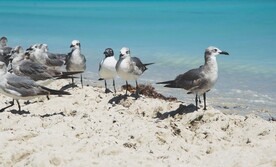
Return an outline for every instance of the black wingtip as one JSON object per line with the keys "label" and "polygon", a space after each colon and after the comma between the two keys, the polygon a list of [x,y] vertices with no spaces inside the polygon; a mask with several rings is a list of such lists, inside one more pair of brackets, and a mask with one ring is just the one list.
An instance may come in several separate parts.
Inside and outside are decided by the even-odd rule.
{"label": "black wingtip", "polygon": [[70,95],[72,94],[66,91],[60,90],[55,90],[45,87],[42,86],[43,89],[49,92],[49,95]]}
{"label": "black wingtip", "polygon": [[155,84],[170,84],[174,82],[173,80],[170,81],[158,82]]}
{"label": "black wingtip", "polygon": [[164,86],[164,87],[173,88],[179,88],[179,86],[177,86],[174,80],[169,80],[171,81],[158,82],[155,84],[167,84],[165,85]]}
{"label": "black wingtip", "polygon": [[143,64],[146,66],[151,65],[156,63],[145,63],[147,64]]}
{"label": "black wingtip", "polygon": [[80,77],[70,76],[65,76],[61,75],[61,76],[55,78],[58,79],[71,79],[78,78]]}
{"label": "black wingtip", "polygon": [[104,80],[103,78],[100,78],[98,79],[99,81]]}
{"label": "black wingtip", "polygon": [[168,85],[170,84],[166,85],[163,87],[174,88],[180,88],[176,86],[172,84],[173,85]]}
{"label": "black wingtip", "polygon": [[64,71],[60,73],[63,73],[61,74],[65,76],[65,75],[69,76],[67,75],[71,75],[80,74],[84,72],[85,71],[72,71],[66,72]]}

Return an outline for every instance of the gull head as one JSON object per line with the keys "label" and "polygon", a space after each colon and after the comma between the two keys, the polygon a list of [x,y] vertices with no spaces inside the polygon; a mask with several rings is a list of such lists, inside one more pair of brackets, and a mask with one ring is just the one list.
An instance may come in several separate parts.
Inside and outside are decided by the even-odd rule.
{"label": "gull head", "polygon": [[126,47],[123,47],[120,51],[120,57],[127,56],[125,55],[130,55],[130,49]]}
{"label": "gull head", "polygon": [[73,40],[71,43],[70,48],[75,48],[76,49],[81,47],[80,43],[81,42],[77,40]]}
{"label": "gull head", "polygon": [[222,51],[218,48],[213,46],[209,46],[205,51],[205,55],[208,56],[216,56],[221,54],[228,55],[229,55],[229,53],[224,51]]}
{"label": "gull head", "polygon": [[48,45],[46,44],[41,44],[40,49],[45,52],[48,52]]}
{"label": "gull head", "polygon": [[40,46],[41,45],[37,43],[30,46],[30,47],[25,50],[27,51],[33,51],[39,48]]}
{"label": "gull head", "polygon": [[25,52],[22,46],[17,46],[13,49],[12,49],[11,53],[10,62],[14,63],[18,63],[19,62],[25,58]]}
{"label": "gull head", "polygon": [[109,48],[105,49],[104,53],[105,57],[109,57],[114,56],[114,53],[112,48]]}
{"label": "gull head", "polygon": [[17,46],[11,50],[11,54],[18,53],[16,54],[23,53],[24,53],[24,50],[22,46]]}
{"label": "gull head", "polygon": [[17,46],[11,50],[10,55],[11,55],[10,59],[12,59],[18,55],[18,54],[22,54],[23,56],[24,50],[22,46]]}
{"label": "gull head", "polygon": [[7,41],[8,41],[7,37],[4,36],[0,38],[0,43],[2,47],[5,47],[7,45]]}

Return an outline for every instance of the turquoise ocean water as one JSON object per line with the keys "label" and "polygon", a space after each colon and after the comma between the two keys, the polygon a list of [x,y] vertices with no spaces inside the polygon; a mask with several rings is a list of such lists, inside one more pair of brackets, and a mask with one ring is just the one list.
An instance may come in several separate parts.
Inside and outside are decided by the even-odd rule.
{"label": "turquoise ocean water", "polygon": [[93,74],[92,79],[97,79],[98,64],[103,57],[103,50],[108,47],[113,48],[117,58],[121,47],[126,46],[130,48],[133,56],[140,57],[143,62],[155,62],[141,78],[139,82],[151,83],[159,90],[168,95],[173,95],[188,103],[193,103],[194,96],[185,95],[185,91],[166,89],[154,84],[158,81],[169,80],[191,68],[199,67],[204,61],[203,54],[205,48],[212,45],[229,52],[231,56],[221,56],[217,58],[219,66],[219,79],[215,87],[207,96],[213,107],[222,109],[231,112],[236,109],[248,112],[268,111],[276,116],[276,1],[272,0],[220,0],[205,0],[139,1],[79,1],[75,0],[59,1],[50,0],[46,1],[29,0],[23,1],[4,0],[0,2],[0,36],[8,37],[9,46],[21,45],[26,48],[35,43],[47,43],[51,52],[68,53],[70,44],[73,39],[80,39],[82,46],[82,52],[86,55],[88,62],[88,70]]}

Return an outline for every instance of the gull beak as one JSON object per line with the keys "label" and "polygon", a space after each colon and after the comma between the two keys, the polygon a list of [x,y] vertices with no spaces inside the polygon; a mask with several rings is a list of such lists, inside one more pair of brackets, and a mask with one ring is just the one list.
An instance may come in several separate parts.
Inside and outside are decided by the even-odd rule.
{"label": "gull beak", "polygon": [[71,43],[70,48],[74,47],[73,43],[72,45]]}
{"label": "gull beak", "polygon": [[26,49],[26,51],[30,51],[34,49],[30,47]]}
{"label": "gull beak", "polygon": [[229,55],[229,53],[224,51],[221,51],[220,54]]}

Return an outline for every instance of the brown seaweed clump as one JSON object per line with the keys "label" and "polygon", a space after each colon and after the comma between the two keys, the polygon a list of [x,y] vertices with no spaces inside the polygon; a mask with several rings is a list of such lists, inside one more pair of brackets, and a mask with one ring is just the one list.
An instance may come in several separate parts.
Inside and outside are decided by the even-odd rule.
{"label": "brown seaweed clump", "polygon": [[[153,86],[149,84],[145,85],[146,84],[140,84],[138,85],[139,89],[139,94],[141,94],[147,97],[158,99],[162,99],[168,101],[175,101],[178,99],[175,97],[171,96],[167,97],[163,95],[162,94],[157,92]],[[122,89],[125,90],[126,90],[130,92],[131,93],[135,93],[136,91],[136,87],[134,87],[131,85],[129,83],[127,89],[125,84],[124,86],[123,84]]]}

